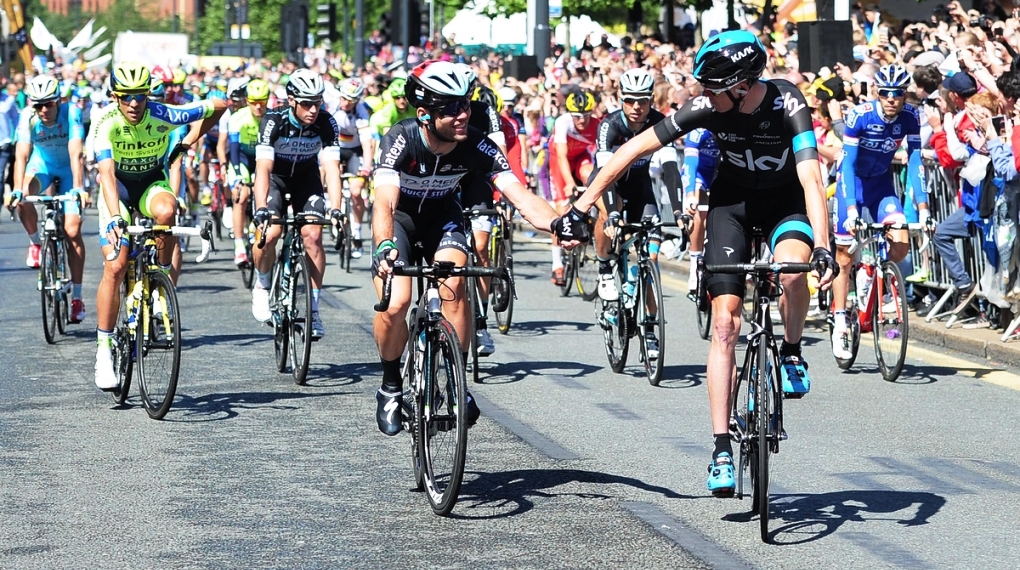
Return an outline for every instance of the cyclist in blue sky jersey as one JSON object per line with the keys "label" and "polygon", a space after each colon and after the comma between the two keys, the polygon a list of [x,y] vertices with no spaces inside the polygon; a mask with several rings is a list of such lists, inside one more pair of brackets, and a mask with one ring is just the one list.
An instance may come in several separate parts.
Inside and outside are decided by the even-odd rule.
{"label": "cyclist in blue sky jersey", "polygon": [[[881,68],[874,78],[879,98],[856,106],[845,118],[846,128],[843,140],[844,152],[836,191],[837,203],[837,223],[834,231],[837,245],[836,259],[841,269],[840,276],[833,282],[833,302],[834,320],[832,346],[833,356],[845,360],[852,356],[845,315],[846,299],[849,289],[849,270],[853,259],[847,250],[854,241],[855,225],[864,207],[876,223],[906,223],[903,204],[894,191],[891,163],[898,149],[906,141],[908,155],[915,155],[920,149],[920,132],[918,110],[905,103],[906,89],[910,82],[910,75],[900,66],[888,65]],[[918,220],[925,225],[929,220],[927,197],[924,193],[923,168],[908,168],[908,174],[918,205]],[[908,230],[891,230],[888,258],[895,263],[903,260],[909,252]]]}
{"label": "cyclist in blue sky jersey", "polygon": [[[749,262],[751,229],[757,227],[765,233],[775,262],[811,263],[822,287],[827,288],[837,267],[829,249],[829,222],[811,115],[802,94],[788,80],[760,80],[769,56],[755,35],[744,31],[729,31],[716,35],[702,46],[694,60],[694,77],[705,89],[704,95],[688,100],[681,109],[623,145],[602,169],[566,216],[579,221],[599,196],[628,170],[631,163],[699,127],[712,131],[721,154],[715,187],[710,197],[705,258],[707,264]],[[717,497],[732,497],[735,490],[733,455],[729,432],[732,403],[731,383],[735,373],[735,348],[740,336],[742,301],[746,284],[743,275],[707,275],[706,286],[712,300],[713,332],[707,366],[707,385],[715,446],[706,487]],[[780,276],[784,291],[779,307],[784,319],[784,340],[780,350],[783,388],[788,397],[802,397],[810,388],[806,362],[801,355],[800,342],[810,300],[806,274],[784,274]]]}

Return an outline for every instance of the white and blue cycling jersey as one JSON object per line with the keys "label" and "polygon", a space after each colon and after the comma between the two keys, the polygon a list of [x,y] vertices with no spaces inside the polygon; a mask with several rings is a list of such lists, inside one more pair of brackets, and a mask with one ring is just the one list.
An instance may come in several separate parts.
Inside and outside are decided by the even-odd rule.
{"label": "white and blue cycling jersey", "polygon": [[[25,169],[25,179],[33,178],[38,181],[40,190],[44,191],[59,179],[59,184],[53,189],[60,195],[71,191],[73,184],[73,177],[69,152],[69,142],[73,139],[83,141],[85,137],[84,129],[81,119],[81,111],[77,106],[62,102],[59,106],[56,122],[52,125],[47,127],[32,106],[24,109],[19,118],[16,137],[18,143],[33,144],[32,152]],[[79,214],[77,202],[66,202],[64,208],[66,213]]]}
{"label": "white and blue cycling jersey", "polygon": [[[848,233],[843,227],[848,207],[867,208],[874,221],[884,223],[905,222],[903,204],[895,192],[890,167],[895,154],[905,141],[909,157],[920,151],[920,132],[918,111],[908,103],[894,119],[888,121],[883,113],[879,102],[873,101],[858,105],[845,117],[846,129],[843,139],[843,153],[836,193],[838,207],[837,236],[847,237]],[[908,171],[909,184],[915,189],[914,199],[920,204],[928,200],[924,192],[923,170],[918,161],[912,161]]]}
{"label": "white and blue cycling jersey", "polygon": [[710,188],[715,176],[720,153],[712,133],[702,127],[693,130],[684,137],[684,152],[683,171],[681,177],[684,195],[698,190]]}

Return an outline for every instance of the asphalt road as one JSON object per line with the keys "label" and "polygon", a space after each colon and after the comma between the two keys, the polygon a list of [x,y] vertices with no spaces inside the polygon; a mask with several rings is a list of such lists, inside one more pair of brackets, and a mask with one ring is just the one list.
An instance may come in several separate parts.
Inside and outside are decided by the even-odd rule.
{"label": "asphalt road", "polygon": [[408,437],[385,438],[376,430],[374,394],[381,375],[371,334],[372,302],[367,257],[347,276],[330,260],[322,314],[329,336],[313,346],[309,386],[296,387],[289,375],[275,373],[270,330],[250,318],[250,299],[226,252],[199,266],[190,252],[179,290],[185,346],[178,399],[164,421],[149,420],[135,396],[121,409],[93,386],[95,292],[100,273],[94,214],[88,221],[87,320],[51,347],[43,340],[35,271],[24,268],[25,233],[4,214],[0,229],[0,328],[6,340],[0,366],[0,568],[379,568],[383,567],[646,568],[1008,568],[1020,557],[1015,515],[1020,509],[1020,451],[1007,445],[1020,405],[1020,379],[1014,373],[921,347],[911,349],[905,376],[895,384],[880,379],[868,344],[853,371],[841,374],[820,331],[808,331],[805,350],[814,384],[809,397],[786,405],[787,440],[773,462],[772,544],[762,544],[749,501],[713,499],[703,486],[712,445],[703,368],[708,345],[696,336],[692,306],[667,278],[666,380],[655,389],[640,375],[635,349],[624,375],[609,371],[590,303],[562,297],[548,284],[548,248],[525,242],[518,249],[519,299],[511,335],[497,338],[497,353],[483,363],[483,384],[472,387],[484,416],[470,432],[466,482],[451,518],[435,517],[422,494],[412,492]]}

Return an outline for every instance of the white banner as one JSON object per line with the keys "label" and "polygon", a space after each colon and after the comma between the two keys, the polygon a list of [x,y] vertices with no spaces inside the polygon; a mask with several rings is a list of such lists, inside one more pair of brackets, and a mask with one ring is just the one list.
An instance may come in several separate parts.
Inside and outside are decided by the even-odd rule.
{"label": "white banner", "polygon": [[130,31],[118,33],[114,46],[113,58],[116,63],[127,61],[135,61],[149,66],[160,65],[176,64],[188,55],[188,34],[158,33],[135,33]]}

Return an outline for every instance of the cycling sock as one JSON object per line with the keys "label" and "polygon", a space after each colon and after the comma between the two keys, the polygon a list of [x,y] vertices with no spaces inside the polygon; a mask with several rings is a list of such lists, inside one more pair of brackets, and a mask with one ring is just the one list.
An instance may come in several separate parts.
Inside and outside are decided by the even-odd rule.
{"label": "cycling sock", "polygon": [[105,348],[110,350],[111,344],[111,340],[113,332],[111,329],[110,331],[97,328],[97,347],[100,349]]}
{"label": "cycling sock", "polygon": [[481,320],[484,322],[487,317],[488,308],[489,304],[488,297],[482,300],[481,315]]}
{"label": "cycling sock", "polygon": [[833,315],[834,319],[833,327],[835,332],[844,332],[847,328],[846,320],[845,318],[846,314],[846,310],[841,310],[835,311]]}
{"label": "cycling sock", "polygon": [[801,344],[799,341],[796,343],[791,343],[784,339],[780,352],[780,356],[794,356],[801,357]]}
{"label": "cycling sock", "polygon": [[235,250],[242,251],[244,250],[244,245],[245,247],[244,241],[243,239],[239,237],[235,237],[234,242]]}
{"label": "cycling sock", "polygon": [[692,264],[697,261],[697,259],[701,257],[703,255],[703,251],[697,251],[691,250],[689,255],[692,262]]}
{"label": "cycling sock", "polygon": [[399,358],[391,361],[381,359],[383,373],[382,388],[384,392],[394,393],[398,393],[402,391],[402,382],[400,360]]}
{"label": "cycling sock", "polygon": [[72,300],[81,300],[82,296],[81,297],[82,289],[82,283],[73,283],[72,286]]}
{"label": "cycling sock", "polygon": [[605,258],[597,257],[598,264],[598,270],[599,274],[612,274],[612,264],[610,258]]}
{"label": "cycling sock", "polygon": [[354,221],[352,216],[351,223],[351,238],[355,240],[361,240],[362,238],[361,224]]}
{"label": "cycling sock", "polygon": [[730,436],[727,432],[723,434],[714,434],[714,441],[715,449],[713,455],[713,460],[718,457],[722,453],[728,453],[732,459],[733,454],[731,444]]}
{"label": "cycling sock", "polygon": [[555,272],[556,269],[563,269],[563,262],[561,258],[562,253],[562,248],[556,244],[551,247],[552,255],[552,268]]}
{"label": "cycling sock", "polygon": [[38,232],[36,232],[31,234],[28,236],[31,245],[40,245],[39,237],[38,236]]}
{"label": "cycling sock", "polygon": [[266,289],[270,289],[271,279],[271,272],[261,273],[263,272],[258,272],[258,284],[259,288]]}
{"label": "cycling sock", "polygon": [[167,264],[165,265],[161,264],[157,264],[160,271],[167,275],[170,275],[172,268],[172,262],[171,264]]}
{"label": "cycling sock", "polygon": [[314,313],[319,311],[319,300],[321,289],[314,288],[311,290],[312,294],[312,312]]}

